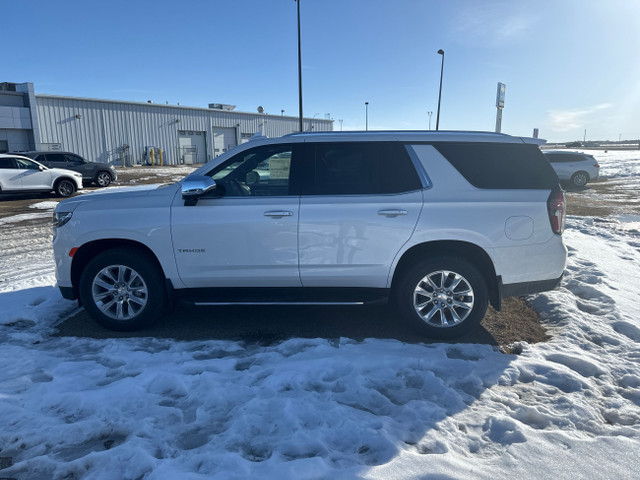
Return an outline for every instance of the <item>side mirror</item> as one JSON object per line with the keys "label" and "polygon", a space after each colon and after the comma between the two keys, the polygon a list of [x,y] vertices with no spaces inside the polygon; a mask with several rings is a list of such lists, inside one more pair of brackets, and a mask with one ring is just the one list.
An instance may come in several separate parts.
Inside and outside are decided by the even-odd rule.
{"label": "side mirror", "polygon": [[45,166],[40,165],[38,167],[39,171],[43,171],[47,169],[44,167]]}
{"label": "side mirror", "polygon": [[185,206],[193,206],[197,204],[199,198],[211,192],[216,189],[216,182],[211,177],[205,176],[195,175],[186,178],[182,185],[182,197],[185,202]]}

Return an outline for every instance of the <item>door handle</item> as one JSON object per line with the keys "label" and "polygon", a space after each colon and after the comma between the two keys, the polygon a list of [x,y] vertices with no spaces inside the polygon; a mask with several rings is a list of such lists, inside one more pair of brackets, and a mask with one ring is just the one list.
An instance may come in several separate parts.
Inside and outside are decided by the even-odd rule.
{"label": "door handle", "polygon": [[398,209],[387,209],[385,210],[379,210],[378,213],[380,215],[390,217],[394,217],[402,215],[407,215],[408,212],[406,210]]}
{"label": "door handle", "polygon": [[266,211],[265,213],[264,211],[264,216],[273,217],[279,217],[292,216],[294,212],[288,211]]}

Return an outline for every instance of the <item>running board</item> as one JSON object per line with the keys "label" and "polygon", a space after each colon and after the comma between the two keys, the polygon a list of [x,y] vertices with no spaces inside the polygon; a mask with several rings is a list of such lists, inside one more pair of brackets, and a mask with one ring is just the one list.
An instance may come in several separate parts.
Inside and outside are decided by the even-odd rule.
{"label": "running board", "polygon": [[255,306],[278,305],[280,306],[285,305],[325,305],[338,306],[359,305],[363,305],[367,302],[362,301],[346,302],[293,302],[295,301],[287,302],[268,301],[260,302],[242,302],[195,302],[195,306],[225,306],[234,305]]}
{"label": "running board", "polygon": [[217,288],[179,289],[174,291],[176,298],[181,301],[198,306],[228,306],[233,305],[256,306],[279,305],[294,305],[303,306],[320,305],[341,306],[379,304],[387,303],[390,289],[362,288],[295,287],[289,288],[264,287],[260,288],[239,288],[221,287]]}

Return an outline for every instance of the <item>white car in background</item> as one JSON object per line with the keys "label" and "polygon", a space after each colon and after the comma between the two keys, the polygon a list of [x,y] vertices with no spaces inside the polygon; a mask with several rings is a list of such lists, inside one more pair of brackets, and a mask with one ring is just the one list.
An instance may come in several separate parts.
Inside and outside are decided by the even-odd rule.
{"label": "white car in background", "polygon": [[582,188],[590,181],[596,180],[599,175],[599,165],[593,155],[588,154],[575,151],[566,151],[560,150],[558,151],[542,151],[545,155],[561,181],[569,182],[573,187]]}
{"label": "white car in background", "polygon": [[0,154],[0,193],[25,193],[40,192],[47,193],[53,191],[60,197],[69,197],[82,188],[82,174],[70,170],[55,168],[48,168],[29,158],[13,154]]}

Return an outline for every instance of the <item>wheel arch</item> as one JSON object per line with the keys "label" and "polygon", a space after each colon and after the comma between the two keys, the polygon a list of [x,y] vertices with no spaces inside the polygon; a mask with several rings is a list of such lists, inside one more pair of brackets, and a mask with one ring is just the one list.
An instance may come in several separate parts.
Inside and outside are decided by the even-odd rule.
{"label": "wheel arch", "polygon": [[77,184],[73,177],[66,175],[61,175],[55,179],[52,186],[54,190],[55,190],[57,186],[61,181],[66,180],[71,181],[74,186],[74,187],[77,191]]}
{"label": "wheel arch", "polygon": [[406,251],[399,260],[393,273],[391,288],[393,289],[404,272],[419,260],[429,257],[440,257],[445,256],[462,258],[474,264],[480,271],[486,280],[489,293],[489,299],[491,304],[496,310],[500,310],[501,306],[501,299],[499,283],[493,262],[487,252],[482,248],[475,244],[469,242],[452,240],[442,240],[427,242],[415,245]]}
{"label": "wheel arch", "polygon": [[71,279],[74,295],[79,299],[79,281],[83,271],[91,259],[103,252],[115,248],[128,248],[149,256],[160,270],[165,278],[163,283],[167,283],[166,278],[166,274],[159,260],[153,251],[146,245],[134,240],[114,238],[115,239],[102,239],[89,242],[78,248],[73,257],[71,268]]}

